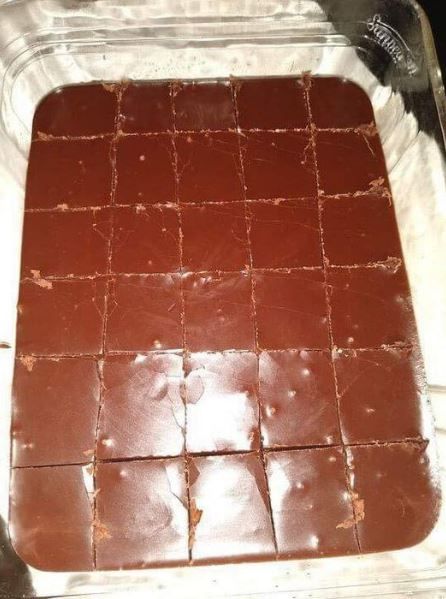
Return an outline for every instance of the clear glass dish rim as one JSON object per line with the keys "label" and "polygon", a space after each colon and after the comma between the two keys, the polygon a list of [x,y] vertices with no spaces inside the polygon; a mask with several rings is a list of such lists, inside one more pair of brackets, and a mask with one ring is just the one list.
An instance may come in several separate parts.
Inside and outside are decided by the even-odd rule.
{"label": "clear glass dish rim", "polygon": [[[439,120],[444,136],[446,128],[446,101],[436,48],[430,23],[425,12],[416,0],[393,0],[403,4],[410,4],[417,13],[420,21],[423,43],[423,49],[430,80],[434,94]],[[37,30],[26,32],[31,38],[36,37],[36,44],[33,48],[61,43],[61,39],[55,39],[52,43],[49,39],[38,41],[41,36],[59,34],[63,36],[71,30],[67,28],[57,26],[53,31]],[[127,32],[128,36],[119,37],[107,36],[107,42],[114,44],[131,41],[137,43],[141,41],[150,42],[151,38],[144,36],[140,37],[131,35],[137,28],[140,32],[145,28],[137,27],[122,28],[121,32]],[[155,21],[154,25],[146,30],[162,28],[175,28],[184,26],[188,27],[191,23],[178,17],[173,24],[170,19]],[[70,38],[70,42],[82,46],[99,43],[100,39],[93,38],[89,40],[85,38]],[[325,35],[322,31],[312,31],[307,34],[302,32],[297,37],[305,38],[309,41]],[[446,588],[446,568],[444,576],[428,579],[432,583],[436,580],[443,585],[434,588]],[[258,17],[242,17],[233,23],[248,21],[255,24],[260,21]],[[364,585],[374,591],[378,591],[381,586],[385,587],[389,582]],[[329,36],[335,46],[337,38],[345,40],[345,35],[331,32]],[[301,25],[303,29],[311,23],[322,26],[326,22],[322,21],[303,21]],[[15,0],[7,0],[0,3],[0,17],[5,6],[16,3]],[[6,48],[11,49],[17,40],[13,39],[0,50],[0,56]],[[218,22],[204,21],[203,26],[215,26]],[[96,28],[87,29],[80,27],[84,32],[94,32]],[[0,80],[0,97],[2,97],[3,80]],[[4,75],[11,65],[7,61]],[[293,23],[293,27],[300,29],[299,23]],[[265,32],[265,38],[270,38],[271,34]],[[244,39],[251,36],[239,35]],[[179,41],[174,35],[171,40]],[[154,41],[161,39],[154,36]],[[280,29],[280,18],[277,23]],[[217,36],[211,39],[221,39]],[[72,34],[77,30],[71,29]],[[280,33],[277,37],[284,37]],[[336,587],[339,591],[343,587]],[[258,39],[259,35],[253,34]],[[296,35],[291,36],[296,40]],[[225,35],[221,36],[225,38],[229,36]],[[355,20],[349,23],[354,24]],[[171,39],[168,35],[166,39]]]}

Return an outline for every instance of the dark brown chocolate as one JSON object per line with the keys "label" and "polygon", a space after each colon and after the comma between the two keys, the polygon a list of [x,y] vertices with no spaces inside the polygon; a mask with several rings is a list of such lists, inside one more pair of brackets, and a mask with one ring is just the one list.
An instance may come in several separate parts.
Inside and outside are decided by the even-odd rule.
{"label": "dark brown chocolate", "polygon": [[175,189],[174,150],[171,137],[167,135],[158,135],[156,136],[137,136],[119,137],[117,142],[116,157],[116,203],[125,205],[140,204],[165,204],[175,201]]}
{"label": "dark brown chocolate", "polygon": [[423,540],[435,524],[439,505],[424,376],[410,296],[383,154],[370,103],[363,91],[348,81],[307,77],[197,82],[124,83],[67,87],[45,98],[35,116],[28,173],[13,396],[10,533],[16,552],[29,564],[47,570],[127,569],[212,562],[347,555],[406,547]]}
{"label": "dark brown chocolate", "polygon": [[93,206],[104,206],[109,204],[112,187],[112,167],[110,155],[111,145],[110,139],[95,138],[90,140],[75,140],[33,141],[31,146],[26,188],[26,208],[58,208],[62,210],[81,207]]}
{"label": "dark brown chocolate", "polygon": [[367,94],[359,85],[344,79],[333,77],[312,78],[309,93],[313,123],[319,128],[351,128],[370,124],[374,125],[374,116],[373,109]]}
{"label": "dark brown chocolate", "polygon": [[238,116],[240,126],[245,129],[283,129],[306,128],[308,124],[308,114],[306,97],[302,80],[295,78],[277,78],[267,79],[263,78],[240,81],[236,85]]}
{"label": "dark brown chocolate", "polygon": [[364,264],[385,261],[389,258],[402,256],[394,210],[387,195],[379,194],[358,195],[356,198],[344,197],[333,199],[326,199],[323,203],[322,228],[326,258],[329,264],[338,265]]}
{"label": "dark brown chocolate", "polygon": [[329,347],[328,330],[328,323],[325,292],[324,275],[321,269],[315,269],[309,270],[302,269],[289,272],[272,272],[256,273],[254,277],[259,346],[263,349],[286,349],[290,348],[305,349],[323,349]]}
{"label": "dark brown chocolate", "polygon": [[107,273],[108,256],[111,233],[111,213],[108,208],[97,210],[79,211],[75,212],[66,210],[58,211],[28,213],[24,222],[22,264],[22,273],[24,277],[34,277],[38,272],[41,277],[53,276],[62,277],[91,276]]}
{"label": "dark brown chocolate", "polygon": [[346,482],[343,453],[339,448],[325,448],[321,449],[299,450],[267,453],[267,470],[270,487],[272,512],[275,526],[279,557],[310,557],[330,555],[345,555],[358,553],[354,527],[348,525],[353,519],[352,503]]}
{"label": "dark brown chocolate", "polygon": [[243,183],[240,159],[239,136],[235,133],[224,132],[220,133],[199,132],[201,133],[179,134],[176,138],[176,146],[178,165],[178,194],[180,202],[225,202],[243,199]]}
{"label": "dark brown chocolate", "polygon": [[96,564],[99,569],[142,568],[158,565],[174,565],[188,562],[188,509],[184,471],[184,460],[180,458],[165,460],[121,462],[99,464],[97,471],[97,504],[95,528]]}
{"label": "dark brown chocolate", "polygon": [[185,363],[185,391],[187,410],[187,450],[191,453],[209,453],[227,451],[245,451],[259,448],[257,381],[257,356],[250,352],[241,353],[235,352],[226,353],[202,353],[192,354]]}
{"label": "dark brown chocolate", "polygon": [[274,554],[274,538],[270,513],[265,472],[260,459],[256,454],[247,454],[198,457],[190,459],[189,470],[190,498],[192,508],[191,513],[193,525],[191,532],[190,542],[192,559],[196,562],[215,560],[234,560],[258,558],[272,558]]}
{"label": "dark brown chocolate", "polygon": [[436,475],[431,459],[426,450],[426,444],[403,443],[389,445],[353,447],[348,449],[352,488],[355,502],[362,501],[362,517],[358,518],[357,529],[360,548],[365,552],[375,551],[378,546],[382,550],[393,550],[414,545],[423,540],[433,528],[439,513],[439,490],[435,483]]}
{"label": "dark brown chocolate", "polygon": [[154,206],[143,206],[118,208],[114,210],[114,234],[112,246],[111,265],[112,272],[123,273],[128,272],[131,263],[133,273],[153,273],[176,272],[180,267],[180,231],[178,214],[174,207]]}
{"label": "dark brown chocolate", "polygon": [[336,352],[334,362],[337,380],[343,437],[347,443],[367,443],[376,440],[389,441],[419,437],[423,430],[423,406],[425,394],[425,382],[421,363],[411,349],[395,349],[381,350],[344,350]]}
{"label": "dark brown chocolate", "polygon": [[182,238],[183,257],[183,265],[186,270],[192,271],[239,271],[245,269],[249,263],[249,250],[246,223],[245,206],[241,203],[232,203],[225,205],[186,206],[181,209],[183,240]]}
{"label": "dark brown chocolate", "polygon": [[317,200],[310,200],[282,201],[271,204],[260,202],[249,203],[250,225],[250,236],[253,264],[254,268],[275,268],[309,266],[322,266],[322,258]]}
{"label": "dark brown chocolate", "polygon": [[254,319],[252,308],[252,289],[250,277],[247,273],[188,274],[183,279],[183,283],[185,310],[185,324],[186,346],[189,351],[199,351],[235,349],[253,349],[255,340]]}
{"label": "dark brown chocolate", "polygon": [[414,318],[407,279],[403,267],[391,265],[380,265],[372,267],[341,269],[328,269],[328,286],[330,297],[333,338],[335,346],[345,348],[378,348],[382,346],[414,343],[416,335]]}
{"label": "dark brown chocolate", "polygon": [[10,524],[9,529],[14,549],[26,563],[41,570],[65,571],[93,570],[93,556],[92,535],[93,513],[91,500],[84,481],[91,478],[91,469],[76,465],[13,469],[11,479]]}
{"label": "dark brown chocolate", "polygon": [[232,90],[229,82],[215,83],[199,82],[201,83],[179,84],[173,87],[175,128],[179,130],[201,131],[206,130],[224,130],[235,129],[236,124]]}
{"label": "dark brown chocolate", "polygon": [[242,151],[247,199],[284,199],[315,196],[317,191],[316,182],[316,168],[314,162],[310,134],[306,132],[285,132],[262,131],[258,132],[248,132],[242,140]]}
{"label": "dark brown chocolate", "polygon": [[96,361],[88,358],[73,358],[39,359],[28,356],[18,359],[15,371],[13,394],[14,403],[11,432],[12,438],[12,466],[17,467],[78,463],[88,461],[94,453],[96,440],[96,426],[100,395],[100,378]]}
{"label": "dark brown chocolate", "polygon": [[101,351],[105,308],[106,283],[102,280],[81,279],[49,280],[40,277],[40,273],[36,273],[36,277],[32,280],[22,281],[18,306],[17,351],[21,354],[53,355],[96,354]]}
{"label": "dark brown chocolate", "polygon": [[33,129],[36,136],[42,135],[59,136],[90,136],[110,133],[114,131],[117,106],[117,98],[115,86],[111,85],[84,84],[82,85],[66,86],[52,92],[43,99],[38,106],[34,118]]}
{"label": "dark brown chocolate", "polygon": [[102,365],[103,401],[99,422],[97,456],[101,459],[126,459],[130,457],[141,457],[174,456],[182,454],[184,441],[185,412],[180,389],[183,371],[182,356],[173,354],[152,354],[146,355],[141,354],[114,356],[107,357]]}
{"label": "dark brown chocolate", "polygon": [[347,131],[341,132],[326,131],[317,133],[316,138],[317,160],[320,183],[320,191],[326,194],[339,194],[365,192],[385,189],[387,182],[387,177],[383,154],[378,135],[371,135],[368,131],[364,132],[358,131],[351,132]]}
{"label": "dark brown chocolate", "polygon": [[123,87],[119,114],[120,126],[123,132],[130,133],[151,133],[171,131],[173,128],[173,115],[171,99],[171,91],[169,83],[159,83],[147,85],[143,83],[131,83]]}
{"label": "dark brown chocolate", "polygon": [[158,274],[160,275],[123,275],[115,278],[110,282],[107,325],[105,337],[105,347],[107,351],[122,351],[177,350],[182,348],[181,307],[180,279],[178,275]]}
{"label": "dark brown chocolate", "polygon": [[268,448],[338,444],[340,440],[334,373],[329,352],[305,351],[280,352],[261,352],[259,360],[260,401],[262,410],[262,430],[264,446]]}

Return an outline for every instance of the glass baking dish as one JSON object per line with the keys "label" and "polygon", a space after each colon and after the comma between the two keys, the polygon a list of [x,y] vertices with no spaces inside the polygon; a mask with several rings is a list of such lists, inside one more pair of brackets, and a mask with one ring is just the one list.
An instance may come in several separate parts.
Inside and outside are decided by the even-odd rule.
{"label": "glass baking dish", "polygon": [[425,15],[412,0],[130,0],[124,3],[113,0],[7,0],[0,3],[0,281],[0,411],[0,597],[92,596],[105,593],[118,597],[231,597],[306,598],[390,596],[446,597],[446,512],[444,505],[435,529],[423,543],[405,550],[356,557],[120,572],[46,573],[27,566],[16,556],[8,540],[9,461],[10,404],[25,180],[33,114],[41,98],[61,85],[99,80],[217,79],[231,77],[298,75],[309,70],[314,74],[345,77],[359,84],[371,98],[386,158],[424,358],[435,420],[441,483],[444,497],[446,485],[446,273],[443,262],[446,248],[446,194],[444,125],[446,121],[446,103],[430,28]]}

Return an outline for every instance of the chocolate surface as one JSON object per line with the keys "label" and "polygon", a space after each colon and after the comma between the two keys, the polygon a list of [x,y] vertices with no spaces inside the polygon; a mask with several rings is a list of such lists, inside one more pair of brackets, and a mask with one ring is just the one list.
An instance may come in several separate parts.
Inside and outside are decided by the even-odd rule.
{"label": "chocolate surface", "polygon": [[384,159],[369,100],[362,90],[348,81],[306,77],[220,81],[101,84],[66,87],[44,98],[35,115],[27,182],[13,395],[10,534],[22,560],[46,571],[111,570],[218,562],[348,555],[406,547],[423,540],[434,526],[439,506],[425,382],[408,285]]}
{"label": "chocolate surface", "polygon": [[178,165],[178,197],[181,202],[225,202],[243,199],[243,191],[242,168],[240,158],[239,137],[236,133],[228,132],[219,133],[199,132],[200,133],[179,134],[175,141]]}
{"label": "chocolate surface", "polygon": [[31,146],[26,188],[26,208],[52,208],[67,209],[91,206],[92,207],[109,205],[112,188],[112,167],[110,158],[111,146],[110,138],[97,138],[96,139],[80,140],[57,139],[50,142],[44,141],[34,141]]}
{"label": "chocolate surface", "polygon": [[183,289],[185,309],[185,326],[186,346],[188,350],[195,351],[238,349],[253,349],[255,340],[254,319],[252,309],[252,288],[250,276],[245,273],[237,273],[197,274],[187,273],[183,279]]}
{"label": "chocolate surface", "polygon": [[225,353],[200,353],[192,354],[185,364],[185,391],[187,410],[187,450],[191,453],[209,453],[225,451],[250,450],[259,448],[257,380],[257,356],[251,352],[242,353],[229,352]]}
{"label": "chocolate surface", "polygon": [[245,206],[241,203],[232,203],[225,205],[185,206],[182,210],[182,234],[183,264],[184,268],[190,271],[232,271],[243,270],[249,263],[249,250],[246,223]]}
{"label": "chocolate surface", "polygon": [[133,207],[125,207],[114,210],[114,233],[111,257],[111,267],[114,272],[128,273],[128,265],[132,264],[132,271],[136,273],[155,273],[174,272],[178,270],[180,265],[180,230],[178,214],[176,210],[170,207],[145,205]]}
{"label": "chocolate surface", "polygon": [[415,438],[419,437],[423,429],[423,401],[425,397],[425,382],[422,367],[419,360],[412,350],[394,348],[385,350],[343,350],[335,353],[334,362],[338,388],[340,413],[344,439],[350,443],[363,443],[372,442],[377,439],[384,441]]}
{"label": "chocolate surface", "polygon": [[284,129],[305,128],[308,124],[308,112],[305,92],[302,80],[294,78],[275,78],[270,80],[260,79],[254,79],[241,81],[236,86],[238,117],[240,126],[245,129]]}
{"label": "chocolate surface", "polygon": [[179,84],[173,87],[173,100],[176,129],[196,131],[209,130],[224,130],[235,129],[236,123],[232,89],[228,82],[215,83],[199,82],[201,83]]}
{"label": "chocolate surface", "polygon": [[22,354],[52,355],[97,354],[102,348],[102,333],[105,310],[105,302],[106,284],[103,280],[79,279],[49,280],[40,277],[39,271],[36,271],[36,277],[22,282],[20,292],[18,308],[17,351]]}
{"label": "chocolate surface", "polygon": [[92,478],[81,466],[56,466],[37,468],[21,468],[12,470],[11,485],[13,492],[10,504],[10,533],[12,543],[16,551],[29,565],[42,570],[64,571],[69,570],[92,570],[93,564],[92,529],[93,519],[90,499],[85,487],[85,478]]}
{"label": "chocolate surface", "polygon": [[353,526],[341,526],[346,522],[353,521],[353,511],[349,492],[346,483],[342,450],[338,448],[319,449],[276,452],[269,453],[267,457],[267,472],[270,483],[272,512],[274,520],[279,555],[290,557],[308,557],[343,554],[353,554],[358,552]]}
{"label": "chocolate surface", "polygon": [[33,130],[35,136],[41,134],[55,136],[87,136],[110,133],[114,131],[117,106],[117,96],[112,86],[92,84],[82,84],[60,88],[47,95],[39,104],[34,117]]}
{"label": "chocolate surface", "polygon": [[165,204],[175,201],[175,189],[174,150],[171,137],[167,134],[154,136],[119,136],[116,145],[116,170],[115,174],[116,198],[116,204],[130,205],[139,204]]}
{"label": "chocolate surface", "polygon": [[309,266],[322,266],[322,257],[317,203],[314,199],[308,200],[300,200],[292,201],[282,201],[272,204],[257,202],[249,203],[251,249],[253,262],[253,266],[257,268],[275,268]]}
{"label": "chocolate surface", "polygon": [[328,445],[338,443],[340,439],[336,400],[335,381],[329,352],[290,351],[286,352],[261,352],[259,360],[260,400],[262,411],[262,433],[265,447]]}
{"label": "chocolate surface", "polygon": [[68,464],[84,461],[93,454],[96,440],[96,427],[100,393],[100,379],[96,361],[89,358],[78,358],[36,359],[29,356],[18,360],[15,371],[13,394],[14,406],[11,431],[12,437],[12,466],[42,466],[50,464]]}
{"label": "chocolate surface", "polygon": [[415,545],[425,538],[435,524],[439,507],[439,492],[434,483],[435,474],[425,444],[396,443],[391,445],[375,446],[351,447],[348,451],[351,472],[352,490],[357,498],[364,498],[364,516],[357,525],[359,543],[362,551],[372,551],[378,546],[384,550],[392,550]]}
{"label": "chocolate surface", "polygon": [[54,212],[39,212],[29,213],[24,223],[22,263],[22,276],[31,277],[38,271],[42,277],[53,276],[62,277],[93,276],[107,273],[109,245],[111,236],[111,211],[107,208],[99,210],[79,211],[75,212],[66,210]]}
{"label": "chocolate surface", "polygon": [[309,95],[313,122],[319,128],[346,128],[359,127],[363,125],[374,124],[374,118],[373,109],[368,96],[362,88],[353,82],[334,77],[328,78],[316,78],[312,79]]}
{"label": "chocolate surface", "polygon": [[316,170],[311,145],[311,138],[309,132],[292,132],[253,131],[245,133],[241,141],[247,199],[265,199],[296,198],[316,195]]}
{"label": "chocolate surface", "polygon": [[155,275],[122,275],[115,278],[110,282],[109,295],[107,310],[107,326],[105,332],[105,347],[107,351],[125,351],[174,350],[181,349],[182,345],[180,280],[178,275],[159,274]]}
{"label": "chocolate surface", "polygon": [[195,517],[196,523],[192,529],[191,552],[194,561],[237,559],[274,556],[274,538],[270,513],[265,472],[260,458],[254,454],[211,456],[191,458],[189,466],[190,495],[193,508],[191,515]]}
{"label": "chocolate surface", "polygon": [[359,195],[353,199],[349,197],[344,197],[333,200],[328,199],[323,202],[322,221],[322,228],[326,257],[329,263],[335,265],[367,264],[386,260],[392,257],[401,257],[401,250],[394,210],[386,195],[372,194]]}
{"label": "chocolate surface", "polygon": [[100,459],[113,459],[135,457],[175,456],[183,453],[184,440],[185,410],[181,395],[182,369],[182,356],[172,354],[129,355],[108,356],[102,365],[103,403],[99,420],[97,455]]}
{"label": "chocolate surface", "polygon": [[376,135],[372,135],[368,132],[354,131],[335,132],[331,131],[317,132],[315,137],[317,162],[320,181],[320,191],[331,195],[379,190],[387,185],[387,175],[381,145]]}
{"label": "chocolate surface", "polygon": [[[166,460],[119,462],[99,464],[97,470],[97,486],[98,490],[95,529],[96,563],[99,569],[136,568],[143,568],[156,565],[173,565],[188,562],[188,518],[187,499],[184,472],[184,460],[179,458]],[[119,558],[115,548],[119,546]]]}
{"label": "chocolate surface", "polygon": [[171,131],[173,128],[173,116],[170,85],[165,83],[145,85],[144,83],[131,83],[123,87],[119,111],[120,124],[123,132],[130,133],[151,133]]}
{"label": "chocolate surface", "polygon": [[379,265],[372,267],[328,270],[328,287],[331,298],[331,318],[334,344],[339,347],[352,348],[373,348],[388,345],[410,344],[415,338],[415,325],[407,279],[401,266],[395,270],[391,267]]}
{"label": "chocolate surface", "polygon": [[301,269],[290,272],[267,272],[255,274],[255,290],[259,345],[262,349],[286,349],[290,348],[307,349],[328,348],[328,320],[326,310],[324,275],[321,269]]}

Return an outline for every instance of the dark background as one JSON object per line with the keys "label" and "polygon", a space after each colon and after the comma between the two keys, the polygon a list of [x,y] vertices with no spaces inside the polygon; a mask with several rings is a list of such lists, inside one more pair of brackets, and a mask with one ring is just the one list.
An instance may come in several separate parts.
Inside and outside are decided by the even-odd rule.
{"label": "dark background", "polygon": [[442,18],[440,13],[444,13],[445,7],[444,0],[418,0],[419,4],[424,8],[429,18],[434,34],[437,50],[442,68],[444,83],[446,80],[446,24]]}

